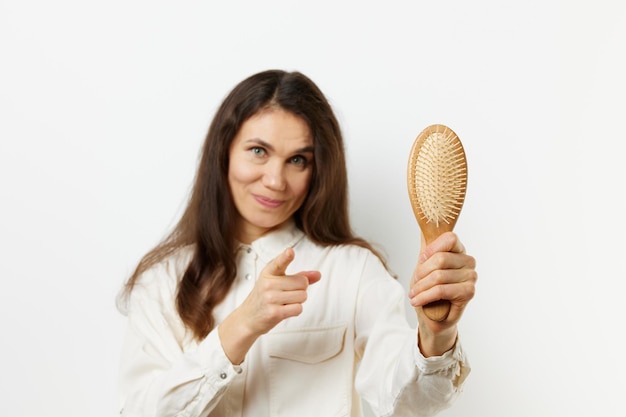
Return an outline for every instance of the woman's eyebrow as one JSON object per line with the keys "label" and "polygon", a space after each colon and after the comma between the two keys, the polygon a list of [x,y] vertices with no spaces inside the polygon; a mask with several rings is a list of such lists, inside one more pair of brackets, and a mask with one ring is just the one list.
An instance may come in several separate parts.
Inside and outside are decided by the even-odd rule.
{"label": "woman's eyebrow", "polygon": [[307,147],[300,148],[294,151],[296,152],[293,153],[314,153],[314,146],[305,146]]}
{"label": "woman's eyebrow", "polygon": [[265,141],[261,139],[257,138],[253,138],[246,140],[246,143],[255,143],[262,146],[262,147],[266,148],[271,151],[274,151],[274,147],[272,145]]}

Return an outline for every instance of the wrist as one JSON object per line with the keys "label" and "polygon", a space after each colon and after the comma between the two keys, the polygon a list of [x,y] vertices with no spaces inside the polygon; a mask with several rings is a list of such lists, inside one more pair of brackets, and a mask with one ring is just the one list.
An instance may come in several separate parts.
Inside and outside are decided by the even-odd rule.
{"label": "wrist", "polygon": [[423,327],[419,327],[418,332],[418,348],[424,357],[440,356],[453,348],[456,343],[458,332],[456,326],[450,328],[437,333],[432,332]]}
{"label": "wrist", "polygon": [[238,365],[243,362],[247,353],[258,337],[254,332],[249,329],[244,320],[237,319],[237,310],[234,310],[218,327],[218,335],[224,352],[233,365]]}

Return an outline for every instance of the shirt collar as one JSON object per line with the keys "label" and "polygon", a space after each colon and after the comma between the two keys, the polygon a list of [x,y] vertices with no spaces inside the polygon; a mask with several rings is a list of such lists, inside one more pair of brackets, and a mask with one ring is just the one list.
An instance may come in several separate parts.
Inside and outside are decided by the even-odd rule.
{"label": "shirt collar", "polygon": [[288,247],[294,247],[305,235],[295,224],[295,222],[291,219],[278,228],[252,242],[249,246],[258,254],[262,261],[267,263],[276,257]]}

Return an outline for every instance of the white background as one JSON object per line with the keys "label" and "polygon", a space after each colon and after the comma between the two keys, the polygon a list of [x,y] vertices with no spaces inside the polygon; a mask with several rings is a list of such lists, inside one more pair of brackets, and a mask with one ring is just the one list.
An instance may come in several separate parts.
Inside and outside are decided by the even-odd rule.
{"label": "white background", "polygon": [[115,294],[140,257],[167,231],[180,213],[192,180],[199,150],[211,118],[221,99],[240,79],[268,67],[303,71],[321,87],[335,108],[345,134],[349,162],[352,219],[355,231],[383,247],[395,272],[406,284],[419,250],[418,228],[407,199],[405,174],[408,152],[419,131],[435,122],[452,127],[464,143],[469,166],[468,194],[456,230],[478,262],[479,279],[476,297],[466,311],[460,332],[474,368],[461,399],[442,416],[523,416],[618,415],[623,409],[624,349],[620,343],[624,333],[625,226],[624,163],[626,13],[619,1],[432,1],[428,2],[254,1],[0,1],[0,316],[2,332],[0,363],[0,416],[102,417],[116,415],[115,380],[124,322],[113,306]]}

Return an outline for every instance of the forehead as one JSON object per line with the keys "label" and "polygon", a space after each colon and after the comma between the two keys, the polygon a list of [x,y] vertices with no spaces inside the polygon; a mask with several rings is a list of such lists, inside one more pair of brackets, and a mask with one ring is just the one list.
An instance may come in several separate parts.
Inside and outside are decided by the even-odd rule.
{"label": "forehead", "polygon": [[286,142],[297,143],[299,147],[304,144],[309,145],[313,145],[313,137],[306,121],[302,118],[290,112],[281,109],[273,108],[268,108],[258,112],[246,120],[242,125],[234,140],[237,141],[244,141],[254,139],[259,139],[269,143],[275,143]]}

